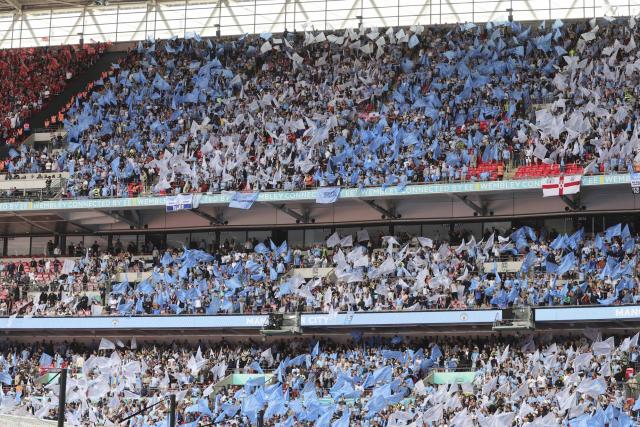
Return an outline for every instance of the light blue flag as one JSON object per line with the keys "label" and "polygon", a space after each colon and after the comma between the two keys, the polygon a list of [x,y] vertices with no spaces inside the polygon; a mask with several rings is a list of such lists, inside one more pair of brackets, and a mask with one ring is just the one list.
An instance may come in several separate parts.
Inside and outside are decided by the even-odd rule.
{"label": "light blue flag", "polygon": [[147,278],[141,282],[138,285],[136,289],[137,291],[146,295],[148,295],[154,292],[154,289],[152,285]]}
{"label": "light blue flag", "polygon": [[254,370],[260,374],[264,374],[263,370],[258,362],[259,361],[253,361],[249,366],[249,368]]}
{"label": "light blue flag", "polygon": [[598,250],[602,252],[603,251],[605,247],[603,239],[600,234],[597,234],[595,238],[594,245],[594,247]]}
{"label": "light blue flag", "polygon": [[392,370],[391,366],[385,366],[375,370],[367,379],[363,385],[365,388],[373,386],[378,383],[382,383],[391,381],[392,377]]}
{"label": "light blue flag", "polygon": [[332,423],[331,427],[349,427],[350,423],[349,424],[350,418],[350,412],[349,410],[345,408],[342,416],[337,420]]}
{"label": "light blue flag", "polygon": [[325,409],[322,415],[316,420],[315,427],[330,427],[331,425],[331,420],[335,411],[335,405],[331,405],[329,408],[325,408]]}
{"label": "light blue flag", "polygon": [[607,241],[611,241],[614,237],[619,236],[621,235],[622,231],[621,223],[619,223],[615,225],[606,229],[605,236],[605,237]]}
{"label": "light blue flag", "polygon": [[227,279],[224,281],[226,286],[231,289],[234,290],[242,287],[242,283],[240,281],[238,276],[234,276],[230,279]]}
{"label": "light blue flag", "polygon": [[251,208],[253,204],[257,199],[259,195],[259,192],[246,193],[240,192],[235,192],[230,200],[229,207],[232,208],[242,209],[246,210]]}
{"label": "light blue flag", "polygon": [[123,281],[125,282],[118,283],[112,287],[112,289],[111,293],[114,294],[126,294],[128,291],[129,287],[129,283],[127,281]]}
{"label": "light blue flag", "polygon": [[254,251],[254,252],[265,255],[270,253],[269,247],[268,249],[262,242],[255,246]]}
{"label": "light blue flag", "polygon": [[562,234],[559,234],[550,245],[550,246],[553,250],[557,250],[566,248],[567,244],[566,242],[567,236]]}
{"label": "light blue flag", "polygon": [[526,272],[535,264],[537,258],[534,252],[530,251],[526,256],[523,262],[521,267],[521,271]]}
{"label": "light blue flag", "polygon": [[9,373],[7,372],[0,372],[0,383],[3,383],[7,385],[11,385],[12,383],[12,379]]}
{"label": "light blue flag", "polygon": [[39,366],[42,367],[50,367],[53,361],[53,357],[45,353],[43,353],[40,358],[39,361]]}
{"label": "light blue flag", "polygon": [[436,344],[435,344],[432,349],[430,359],[433,361],[435,361],[443,355],[438,345]]}
{"label": "light blue flag", "polygon": [[570,252],[564,256],[557,270],[556,275],[560,276],[569,271],[574,269],[577,263],[576,258],[573,252]]}
{"label": "light blue flag", "polygon": [[321,204],[331,204],[336,202],[339,197],[340,193],[340,187],[321,187],[316,192],[316,203]]}
{"label": "light blue flag", "polygon": [[166,267],[174,262],[173,258],[169,252],[167,251],[166,251],[163,256],[160,262],[163,267]]}
{"label": "light blue flag", "polygon": [[614,294],[614,296],[604,299],[598,299],[598,303],[602,305],[612,305],[617,299],[617,298]]}

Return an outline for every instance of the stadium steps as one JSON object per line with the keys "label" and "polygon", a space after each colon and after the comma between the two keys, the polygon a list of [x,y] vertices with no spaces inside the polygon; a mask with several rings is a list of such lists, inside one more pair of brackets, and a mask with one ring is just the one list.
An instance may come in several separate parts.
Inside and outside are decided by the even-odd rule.
{"label": "stadium steps", "polygon": [[38,113],[33,115],[30,121],[31,130],[35,130],[44,128],[44,122],[53,115],[57,115],[60,110],[64,108],[71,98],[84,90],[90,82],[98,80],[103,72],[109,70],[110,66],[126,55],[125,51],[119,52],[105,52],[95,64],[91,67],[71,80],[60,94],[52,99],[50,103]]}

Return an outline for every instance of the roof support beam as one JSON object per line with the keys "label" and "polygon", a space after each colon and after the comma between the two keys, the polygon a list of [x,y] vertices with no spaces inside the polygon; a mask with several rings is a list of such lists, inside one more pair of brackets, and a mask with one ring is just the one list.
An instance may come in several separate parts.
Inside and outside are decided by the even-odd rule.
{"label": "roof support beam", "polygon": [[15,212],[14,211],[14,215],[18,218],[30,225],[34,227],[38,228],[52,234],[59,234],[59,233],[55,231],[55,230],[39,224],[39,223],[34,222],[23,216]]}
{"label": "roof support beam", "polygon": [[292,209],[287,207],[285,204],[281,204],[271,203],[272,206],[286,214],[295,219],[297,223],[303,223],[308,224],[306,223],[314,222],[314,219],[310,217],[310,213],[308,209],[301,213],[297,212]]}
{"label": "roof support beam", "polygon": [[126,214],[126,212],[121,213],[114,211],[100,211],[104,214],[121,222],[123,222],[134,228],[138,229],[142,228],[141,225],[140,216],[137,218],[129,218]]}
{"label": "roof support beam", "polygon": [[17,1],[13,0],[4,0],[4,3],[14,8],[17,12],[21,13],[22,11],[22,7]]}
{"label": "roof support beam", "polygon": [[81,229],[92,234],[95,233],[96,230],[95,230],[91,228],[74,221],[67,221],[67,224],[69,224]]}
{"label": "roof support beam", "polygon": [[487,216],[487,206],[480,206],[478,205],[474,202],[470,200],[469,199],[467,195],[463,195],[455,194],[455,196],[467,206],[473,210],[478,215],[483,216]]}
{"label": "roof support beam", "polygon": [[192,213],[208,221],[209,221],[210,225],[225,225],[224,219],[222,215],[222,211],[220,209],[215,217],[203,211],[198,208],[193,209],[187,211]]}
{"label": "roof support beam", "polygon": [[580,201],[581,201],[580,196],[579,194],[572,199],[569,197],[565,195],[561,195],[560,197],[563,202],[572,210],[577,211],[581,210]]}
{"label": "roof support beam", "polygon": [[384,220],[386,218],[396,220],[402,218],[396,211],[395,206],[390,204],[389,209],[383,207],[378,204],[372,200],[365,200],[361,199],[363,202],[373,209],[377,211],[382,214]]}

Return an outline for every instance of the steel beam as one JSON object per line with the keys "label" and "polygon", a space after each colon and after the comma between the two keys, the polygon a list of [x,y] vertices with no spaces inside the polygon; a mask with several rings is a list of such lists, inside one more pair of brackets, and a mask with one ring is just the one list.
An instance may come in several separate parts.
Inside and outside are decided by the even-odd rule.
{"label": "steel beam", "polygon": [[382,214],[385,218],[396,220],[402,218],[396,211],[394,206],[392,206],[388,209],[381,206],[372,200],[365,200],[361,199],[363,202],[373,209],[377,211]]}
{"label": "steel beam", "polygon": [[302,213],[297,212],[292,209],[287,207],[285,204],[281,204],[271,203],[272,206],[286,214],[290,216],[300,223],[309,223],[314,221],[310,218],[310,214],[308,210]]}
{"label": "steel beam", "polygon": [[40,223],[34,222],[23,216],[15,212],[14,211],[14,215],[18,218],[30,225],[55,235],[56,234],[60,234],[53,229],[52,229],[39,224]]}
{"label": "steel beam", "polygon": [[20,3],[14,0],[3,0],[6,4],[14,8],[17,12],[21,13],[22,11],[22,5],[18,4]]}
{"label": "steel beam", "polygon": [[580,196],[578,195],[572,199],[565,195],[561,195],[563,196],[560,196],[561,200],[570,208],[575,211],[577,211],[581,210],[580,201]]}
{"label": "steel beam", "polygon": [[487,216],[487,207],[485,206],[480,206],[478,205],[474,202],[470,200],[469,199],[467,195],[463,195],[455,194],[456,197],[480,216]]}
{"label": "steel beam", "polygon": [[197,208],[193,209],[187,211],[191,213],[192,213],[208,221],[212,225],[225,225],[221,213],[221,211],[219,211],[217,216],[213,216]]}
{"label": "steel beam", "polygon": [[132,219],[118,212],[112,211],[100,211],[103,213],[108,216],[117,220],[125,223],[137,229],[141,229],[141,222],[136,221],[136,219],[140,220],[140,217]]}

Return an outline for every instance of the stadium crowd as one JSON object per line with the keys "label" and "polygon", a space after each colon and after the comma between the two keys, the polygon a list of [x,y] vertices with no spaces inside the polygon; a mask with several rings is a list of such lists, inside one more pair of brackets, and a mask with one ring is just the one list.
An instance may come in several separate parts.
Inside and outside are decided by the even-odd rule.
{"label": "stadium crowd", "polygon": [[638,69],[635,19],[604,19],[527,27],[515,22],[390,29],[350,29],[329,34],[323,32],[247,35],[236,39],[203,40],[198,37],[142,42],[111,69],[109,77],[95,82],[92,93],[77,98],[65,117],[69,145],[61,152],[34,152],[22,145],[7,165],[8,172],[69,171],[67,197],[125,197],[147,192],[162,194],[232,190],[289,190],[320,186],[396,186],[401,189],[409,183],[501,179],[512,165],[558,164],[561,172],[569,163],[586,173],[627,172],[637,163],[637,113]]}
{"label": "stadium crowd", "polygon": [[54,97],[62,92],[68,81],[95,63],[104,51],[106,44],[99,43],[85,46],[70,46],[12,49],[4,49],[0,51],[0,92],[2,96],[0,103],[1,130],[0,140],[10,144],[19,142],[21,136],[30,132],[29,119],[32,114],[41,110]]}
{"label": "stadium crowd", "polygon": [[[242,245],[225,242],[210,253],[201,249],[154,249],[149,259],[134,256],[120,245],[110,253],[100,251],[97,243],[86,249],[86,255],[74,260],[32,260],[27,273],[23,264],[0,263],[0,272],[5,279],[0,292],[0,309],[3,313],[39,316],[162,314],[242,314],[280,312],[333,312],[501,308],[512,306],[593,305],[634,304],[640,301],[637,279],[639,237],[631,232],[628,225],[618,224],[587,238],[582,228],[570,235],[522,227],[502,233],[488,231],[480,243],[470,234],[455,235],[448,242],[413,236],[371,236],[363,229],[355,235],[339,236],[336,232],[323,243],[305,249],[289,247],[286,241],[281,243],[249,241]],[[50,280],[38,283],[36,289],[28,285],[33,276],[51,270]]]}
{"label": "stadium crowd", "polygon": [[[0,412],[49,419],[57,417],[59,387],[53,376],[57,368],[68,368],[65,415],[68,425],[124,425],[134,427],[166,425],[169,408],[168,394],[176,395],[177,425],[195,427],[207,425],[224,426],[255,426],[259,417],[269,426],[311,425],[332,427],[367,426],[577,426],[614,425],[624,427],[637,425],[640,406],[632,396],[638,392],[634,377],[639,358],[638,336],[602,338],[598,331],[586,330],[585,336],[559,337],[451,338],[446,339],[394,337],[388,341],[354,332],[352,342],[344,343],[311,340],[265,343],[144,342],[101,339],[99,346],[74,342],[19,344],[4,342],[0,360],[0,381],[4,384]],[[445,371],[471,374],[455,383],[438,385],[429,380],[428,373]],[[252,374],[244,385],[215,385],[230,373]]]}

